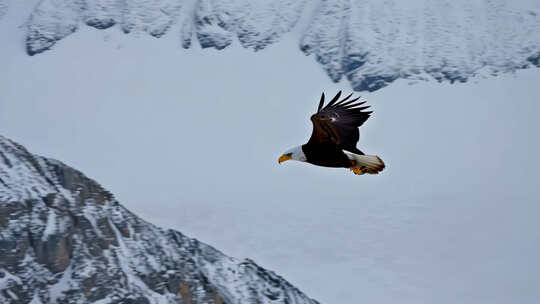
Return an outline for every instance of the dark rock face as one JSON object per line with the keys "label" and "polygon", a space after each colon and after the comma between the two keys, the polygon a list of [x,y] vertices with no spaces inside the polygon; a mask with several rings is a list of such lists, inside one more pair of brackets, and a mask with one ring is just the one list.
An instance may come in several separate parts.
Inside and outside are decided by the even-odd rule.
{"label": "dark rock face", "polygon": [[540,51],[538,54],[530,56],[527,60],[535,66],[538,67],[540,67]]}
{"label": "dark rock face", "polygon": [[95,182],[77,171],[57,161],[33,155],[17,144],[0,136],[0,303],[110,303],[299,303],[314,304],[318,302],[309,298],[282,278],[248,260],[240,261],[226,256],[212,247],[172,230],[164,230],[142,220],[121,206],[112,195]]}

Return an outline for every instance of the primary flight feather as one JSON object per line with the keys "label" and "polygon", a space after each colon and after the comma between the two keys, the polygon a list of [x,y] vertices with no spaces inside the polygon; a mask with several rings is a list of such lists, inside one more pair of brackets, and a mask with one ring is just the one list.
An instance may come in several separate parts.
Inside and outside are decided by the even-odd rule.
{"label": "primary flight feather", "polygon": [[385,164],[378,156],[370,155],[366,155],[356,147],[359,137],[359,128],[370,116],[373,111],[363,111],[370,107],[365,105],[365,101],[358,101],[360,97],[351,99],[352,93],[340,100],[341,94],[341,90],[324,106],[325,98],[325,94],[323,93],[320,100],[317,112],[310,117],[313,124],[313,131],[311,136],[306,144],[290,149],[278,158],[278,162],[281,163],[287,160],[294,160],[306,162],[319,166],[348,168],[356,174],[377,174],[385,168]]}

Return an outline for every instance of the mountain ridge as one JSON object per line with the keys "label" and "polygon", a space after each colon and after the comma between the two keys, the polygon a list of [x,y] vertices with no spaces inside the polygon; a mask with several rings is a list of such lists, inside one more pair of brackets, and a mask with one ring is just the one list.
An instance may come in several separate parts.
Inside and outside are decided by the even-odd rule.
{"label": "mountain ridge", "polygon": [[0,0],[0,20],[6,14],[9,7],[9,3],[8,0]]}
{"label": "mountain ridge", "polygon": [[38,54],[49,49],[62,39],[75,32],[83,25],[104,29],[117,26],[125,33],[145,33],[158,38],[167,35],[180,41],[183,48],[190,48],[195,38],[202,48],[223,49],[236,42],[245,48],[261,50],[280,40],[282,36],[295,29],[300,18],[311,12],[311,4],[315,9],[299,41],[299,49],[307,55],[313,55],[334,83],[346,78],[355,91],[375,91],[398,79],[419,80],[434,79],[438,81],[463,82],[475,76],[496,75],[521,69],[540,66],[540,4],[529,0],[525,5],[503,0],[489,1],[436,1],[420,0],[404,3],[391,0],[380,1],[368,0],[323,0],[316,2],[284,0],[274,1],[223,0],[163,1],[142,0],[135,2],[120,2],[113,0],[87,1],[63,0],[42,0],[37,4],[27,22],[26,50],[29,55]]}
{"label": "mountain ridge", "polygon": [[111,193],[104,189],[96,182],[58,161],[31,154],[23,147],[0,135],[0,247],[0,302],[5,303],[175,303],[295,303],[318,304],[278,275],[259,266],[250,259],[238,260],[227,256],[210,246],[190,238],[175,230],[159,228],[139,218],[119,204]]}

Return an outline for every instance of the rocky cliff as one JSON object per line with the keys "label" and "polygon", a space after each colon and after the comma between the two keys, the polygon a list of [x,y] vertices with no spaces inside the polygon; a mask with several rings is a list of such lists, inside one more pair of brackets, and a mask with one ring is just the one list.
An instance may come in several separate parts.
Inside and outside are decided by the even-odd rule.
{"label": "rocky cliff", "polygon": [[139,304],[154,303],[262,303],[317,304],[311,299],[278,275],[259,266],[250,260],[238,260],[227,256],[210,246],[188,237],[177,231],[162,229],[142,220],[122,206],[111,193],[78,171],[58,161],[31,154],[23,147],[5,138],[0,136],[0,303],[135,303]]}

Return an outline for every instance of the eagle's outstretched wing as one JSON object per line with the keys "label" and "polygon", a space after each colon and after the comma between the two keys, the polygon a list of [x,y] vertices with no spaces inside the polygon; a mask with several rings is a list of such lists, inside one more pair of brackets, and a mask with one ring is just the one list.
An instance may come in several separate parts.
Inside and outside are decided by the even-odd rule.
{"label": "eagle's outstretched wing", "polygon": [[341,90],[336,95],[327,105],[323,107],[325,99],[324,93],[322,94],[317,113],[311,116],[311,120],[313,124],[313,132],[307,144],[321,144],[330,142],[335,144],[340,148],[347,151],[358,154],[364,154],[355,147],[359,139],[359,132],[358,128],[369,118],[372,111],[362,111],[369,108],[369,106],[362,106],[366,101],[357,102],[360,97],[349,100],[351,94],[340,100]]}

